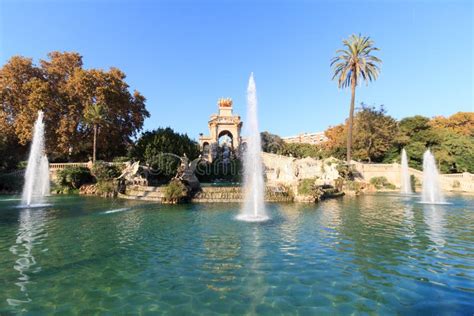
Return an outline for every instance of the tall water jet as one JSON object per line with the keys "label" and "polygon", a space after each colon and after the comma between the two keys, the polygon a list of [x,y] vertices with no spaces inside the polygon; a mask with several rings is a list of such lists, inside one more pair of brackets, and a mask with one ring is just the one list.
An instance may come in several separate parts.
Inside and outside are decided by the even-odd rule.
{"label": "tall water jet", "polygon": [[247,145],[244,154],[244,204],[240,214],[237,218],[241,220],[250,221],[263,221],[268,219],[264,205],[264,184],[261,153],[261,140],[258,126],[257,111],[257,101],[255,81],[254,81],[253,72],[250,76],[247,91],[247,119],[246,123],[247,135]]}
{"label": "tall water jet", "polygon": [[404,194],[412,194],[412,190],[409,172],[408,162],[407,155],[405,149],[402,149],[401,160],[401,193]]}
{"label": "tall water jet", "polygon": [[43,115],[43,111],[38,111],[38,117],[35,123],[34,128],[33,139],[31,145],[25,176],[25,181],[22,194],[22,205],[27,206],[42,205],[45,201],[45,196],[49,195],[50,191],[49,168],[49,163],[45,151],[44,130]]}
{"label": "tall water jet", "polygon": [[436,165],[435,158],[429,149],[423,154],[423,174],[422,197],[421,203],[437,204],[441,204],[445,203],[445,201],[440,188],[439,181],[439,174]]}

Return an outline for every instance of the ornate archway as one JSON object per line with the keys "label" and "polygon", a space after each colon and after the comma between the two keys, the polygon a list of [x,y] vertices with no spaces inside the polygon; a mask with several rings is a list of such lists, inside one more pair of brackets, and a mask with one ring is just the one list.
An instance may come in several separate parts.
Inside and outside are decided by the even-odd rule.
{"label": "ornate archway", "polygon": [[[241,132],[242,122],[239,115],[233,115],[233,103],[231,99],[218,99],[218,114],[211,115],[208,125],[209,131],[209,136],[201,135],[199,139],[200,148],[203,153],[203,157],[211,161],[216,158],[219,146],[219,139],[224,136],[231,138],[231,148],[236,152],[238,152],[241,140]],[[204,145],[209,144],[210,150],[207,156],[204,150]]]}

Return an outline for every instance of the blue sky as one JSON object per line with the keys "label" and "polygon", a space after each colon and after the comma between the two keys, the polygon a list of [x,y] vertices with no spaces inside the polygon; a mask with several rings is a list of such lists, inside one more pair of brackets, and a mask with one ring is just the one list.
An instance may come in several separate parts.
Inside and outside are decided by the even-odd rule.
{"label": "blue sky", "polygon": [[71,1],[38,1],[0,0],[0,62],[2,66],[13,54],[31,57],[37,62],[52,50],[76,51],[82,54],[86,68],[108,68],[114,65],[125,72],[130,86],[145,95],[151,116],[145,123],[146,130],[168,125],[197,139],[199,132],[207,133],[208,116],[217,110],[216,102],[219,97],[233,97],[236,112],[245,118],[245,93],[249,73],[254,71],[259,101],[260,128],[285,136],[326,129],[330,125],[341,123],[347,117],[350,94],[348,90],[338,90],[336,82],[331,81],[330,59],[341,45],[341,40],[354,32],[371,36],[381,50],[378,55],[384,61],[379,81],[358,87],[356,101],[374,105],[384,104],[389,113],[397,118],[419,114],[427,116],[449,115],[459,111],[474,111],[473,1],[274,1]]}

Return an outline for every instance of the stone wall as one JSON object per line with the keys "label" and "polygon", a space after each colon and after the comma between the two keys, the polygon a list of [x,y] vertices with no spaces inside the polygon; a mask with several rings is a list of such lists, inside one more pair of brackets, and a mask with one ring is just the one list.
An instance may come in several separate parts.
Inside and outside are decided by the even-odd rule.
{"label": "stone wall", "polygon": [[[371,178],[384,176],[391,183],[398,187],[401,185],[401,165],[397,163],[389,164],[366,164],[353,161],[354,166],[364,180],[368,182]],[[444,191],[458,191],[474,193],[474,174],[466,173],[460,173],[458,174],[441,174],[439,178],[441,186]],[[409,167],[409,174],[415,176],[419,183],[422,183],[423,172]]]}
{"label": "stone wall", "polygon": [[[203,187],[200,192],[196,193],[190,202],[206,203],[209,202],[221,202],[225,203],[232,202],[242,202],[243,198],[242,189],[237,186],[229,186],[227,187]],[[137,185],[133,186],[128,186],[125,193],[117,195],[121,198],[138,200],[151,201],[162,203],[163,201],[164,195],[163,191],[164,187],[140,186]],[[266,202],[289,202],[293,200],[292,195],[285,190],[280,189],[282,188],[267,187],[265,197]]]}
{"label": "stone wall", "polygon": [[282,185],[296,187],[300,179],[317,178],[316,184],[333,184],[334,180],[338,178],[339,174],[336,168],[338,161],[333,158],[329,158],[321,160],[317,160],[312,158],[297,159],[297,158],[267,153],[262,153],[262,158],[265,169],[264,172],[267,183],[271,185]]}

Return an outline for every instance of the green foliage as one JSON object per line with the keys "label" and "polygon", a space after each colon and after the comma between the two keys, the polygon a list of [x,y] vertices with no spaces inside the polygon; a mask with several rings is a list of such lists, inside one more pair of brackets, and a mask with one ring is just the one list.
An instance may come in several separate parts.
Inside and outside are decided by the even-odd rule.
{"label": "green foliage", "polygon": [[281,154],[283,151],[284,146],[285,148],[285,143],[282,138],[281,138],[277,135],[269,133],[270,132],[265,131],[260,134],[261,135],[261,139],[262,151],[270,153]]}
{"label": "green foliage", "polygon": [[190,161],[199,156],[199,148],[197,143],[189,138],[186,134],[181,134],[173,131],[170,127],[166,128],[161,128],[143,133],[130,152],[130,158],[141,161],[149,165],[153,171],[149,177],[149,181],[158,184],[167,182],[176,175],[177,169],[180,164],[180,157],[186,155]]}
{"label": "green foliage", "polygon": [[117,191],[117,186],[114,182],[113,180],[101,180],[96,183],[96,192],[101,195],[105,194],[109,194],[114,193]]}
{"label": "green foliage", "polygon": [[4,174],[0,175],[0,192],[6,192],[11,193],[16,192],[20,192],[22,189],[24,182],[23,176],[15,173],[12,173],[8,174]]}
{"label": "green foliage", "polygon": [[336,169],[338,172],[340,177],[346,180],[352,180],[354,179],[354,175],[356,171],[354,166],[352,165],[348,165],[348,164],[344,162],[340,162],[342,163],[337,164]]}
{"label": "green foliage", "polygon": [[410,176],[410,181],[411,187],[413,192],[416,192],[416,188],[421,185],[415,176],[413,174],[411,175]]}
{"label": "green foliage", "polygon": [[353,34],[347,39],[343,41],[344,48],[336,51],[337,56],[332,59],[331,64],[334,74],[333,79],[338,78],[338,86],[341,88],[350,87],[353,83],[356,87],[362,80],[367,81],[377,80],[380,70],[379,65],[382,63],[380,59],[373,55],[373,52],[380,50],[374,46],[374,41],[367,37]]}
{"label": "green foliage", "polygon": [[196,169],[196,175],[199,181],[203,183],[222,182],[241,182],[242,175],[243,171],[243,166],[242,162],[238,159],[231,159],[227,164],[220,160],[215,160],[211,163],[205,161],[201,161],[198,165]]}
{"label": "green foliage", "polygon": [[147,162],[162,153],[170,153],[179,156],[186,154],[191,161],[199,156],[199,148],[197,143],[189,138],[186,134],[181,134],[173,131],[170,127],[165,128],[161,128],[151,131],[144,132],[138,140],[131,151],[130,156],[136,160],[144,161]]}
{"label": "green foliage", "polygon": [[17,169],[22,170],[27,168],[28,161],[20,161],[19,163],[18,161],[17,168]]}
{"label": "green foliage", "polygon": [[91,183],[93,182],[93,178],[89,169],[85,167],[69,166],[59,171],[57,177],[57,181],[60,186],[65,189],[78,189],[84,184]]}
{"label": "green foliage", "polygon": [[172,180],[164,189],[164,198],[166,202],[175,203],[182,201],[183,199],[187,197],[188,193],[188,189],[186,187],[181,181],[177,180]]}
{"label": "green foliage", "polygon": [[155,155],[147,158],[147,163],[150,167],[152,171],[150,175],[148,176],[148,180],[155,185],[166,183],[173,178],[176,174],[181,162],[178,156],[171,155],[164,153],[159,153]]}
{"label": "green foliage", "polygon": [[387,113],[382,105],[378,109],[374,107],[368,106],[362,103],[360,108],[356,115],[355,121],[353,141],[353,156],[355,159],[364,160],[370,162],[378,162],[382,161],[386,153],[390,148],[397,133],[397,123],[395,119],[385,113]]}
{"label": "green foliage", "polygon": [[344,184],[344,188],[350,191],[353,191],[357,193],[357,194],[361,191],[363,187],[363,183],[357,181],[351,180],[346,180]]}
{"label": "green foliage", "polygon": [[314,195],[316,190],[315,179],[313,178],[307,178],[305,179],[301,179],[298,184],[297,191],[298,189],[298,194],[303,195]]}
{"label": "green foliage", "polygon": [[92,173],[95,178],[96,178],[97,182],[111,180],[119,176],[120,175],[120,171],[118,167],[114,165],[111,165],[103,161],[98,161],[93,165],[92,169]]}
{"label": "green foliage", "polygon": [[118,157],[114,157],[112,161],[116,163],[123,163],[128,162],[130,161],[130,157],[126,156],[116,156]]}
{"label": "green foliage", "polygon": [[396,188],[392,183],[388,182],[387,178],[383,176],[379,177],[374,177],[370,179],[370,183],[375,186],[376,189],[380,189],[384,188],[388,189],[392,189],[392,190]]}
{"label": "green foliage", "polygon": [[328,158],[328,153],[320,146],[311,144],[301,143],[285,143],[281,151],[281,155],[292,156],[298,158],[313,157],[311,158],[319,159]]}

